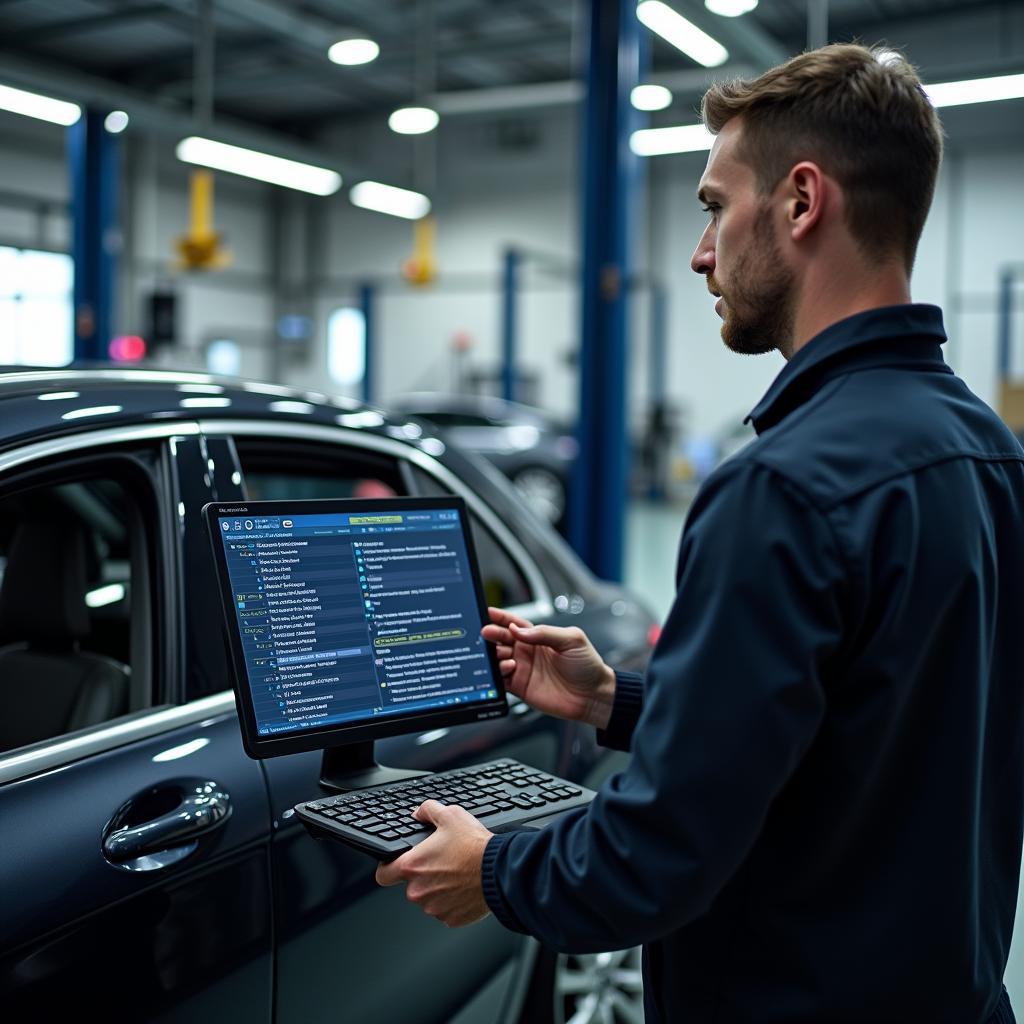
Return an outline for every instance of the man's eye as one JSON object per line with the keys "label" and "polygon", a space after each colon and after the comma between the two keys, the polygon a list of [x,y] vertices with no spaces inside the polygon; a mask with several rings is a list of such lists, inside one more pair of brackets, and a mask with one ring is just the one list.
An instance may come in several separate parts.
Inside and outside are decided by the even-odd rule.
{"label": "man's eye", "polygon": [[717,213],[720,207],[716,204],[711,205],[706,205],[702,207],[702,210],[707,213]]}

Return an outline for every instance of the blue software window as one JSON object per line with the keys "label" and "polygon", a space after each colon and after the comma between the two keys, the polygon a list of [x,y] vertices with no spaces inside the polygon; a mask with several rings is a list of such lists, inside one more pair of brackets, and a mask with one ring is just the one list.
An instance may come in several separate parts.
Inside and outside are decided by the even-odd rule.
{"label": "blue software window", "polygon": [[458,510],[435,509],[386,513],[302,515],[219,519],[259,732],[268,735],[494,698],[486,649],[479,635],[480,617]]}

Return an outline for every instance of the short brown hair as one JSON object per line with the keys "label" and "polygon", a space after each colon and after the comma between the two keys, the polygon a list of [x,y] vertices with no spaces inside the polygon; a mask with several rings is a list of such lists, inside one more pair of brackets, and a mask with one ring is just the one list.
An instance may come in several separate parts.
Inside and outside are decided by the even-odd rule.
{"label": "short brown hair", "polygon": [[864,252],[875,257],[901,255],[909,272],[931,203],[942,153],[942,128],[914,68],[893,51],[867,48],[856,44],[832,44],[797,56],[752,80],[736,80],[715,84],[704,95],[701,113],[706,127],[716,135],[730,119],[744,117],[741,158],[755,169],[760,190],[769,194],[796,162],[813,160],[838,181],[845,194],[847,225]]}

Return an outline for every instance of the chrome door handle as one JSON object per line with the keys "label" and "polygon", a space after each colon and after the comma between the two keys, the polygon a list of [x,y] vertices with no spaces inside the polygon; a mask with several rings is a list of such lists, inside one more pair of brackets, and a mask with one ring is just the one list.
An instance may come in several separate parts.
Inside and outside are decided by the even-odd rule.
{"label": "chrome door handle", "polygon": [[[128,862],[176,849],[184,856],[196,848],[199,839],[223,826],[232,811],[230,796],[214,781],[190,781],[159,788],[125,804],[113,818],[103,837],[103,852],[108,861],[121,866],[128,866]],[[146,800],[154,807],[174,800],[175,795],[179,798],[172,809],[151,819],[137,822],[138,812],[144,808]],[[149,865],[155,868],[181,858],[175,857],[163,863]]]}

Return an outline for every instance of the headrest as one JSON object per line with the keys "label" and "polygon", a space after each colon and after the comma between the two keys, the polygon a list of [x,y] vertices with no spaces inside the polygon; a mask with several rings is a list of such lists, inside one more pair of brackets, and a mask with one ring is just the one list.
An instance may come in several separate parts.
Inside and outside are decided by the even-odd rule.
{"label": "headrest", "polygon": [[36,521],[19,524],[12,539],[0,591],[0,634],[6,642],[27,642],[31,647],[49,650],[65,650],[89,632],[90,627],[85,598],[87,587],[87,537],[81,524],[70,518],[66,521]]}

